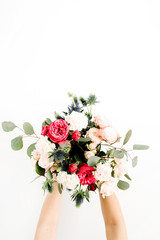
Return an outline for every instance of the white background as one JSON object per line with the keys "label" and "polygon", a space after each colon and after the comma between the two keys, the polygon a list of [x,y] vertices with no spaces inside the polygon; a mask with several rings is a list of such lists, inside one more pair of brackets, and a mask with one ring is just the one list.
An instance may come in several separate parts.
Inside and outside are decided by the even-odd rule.
{"label": "white background", "polygon": [[[0,92],[0,121],[12,121],[21,127],[24,121],[28,121],[32,123],[37,133],[40,134],[42,120],[49,116],[54,121],[54,110],[60,111],[65,110],[70,101],[67,96],[68,91],[85,97],[92,93],[96,94],[100,102],[93,110],[97,113],[102,112],[112,118],[122,137],[131,127],[133,134],[128,149],[135,143],[146,144],[150,146],[149,150],[132,154],[139,154],[138,166],[129,173],[132,178],[131,187],[126,191],[117,190],[117,195],[121,205],[128,231],[129,240],[160,240],[159,222],[160,208],[159,204],[160,200],[159,175],[160,169],[159,144],[160,126],[159,105],[160,97],[158,84],[160,77],[160,4],[158,0],[113,1],[77,0],[50,0],[46,1],[36,0],[16,0],[12,1],[0,0],[0,79],[1,83]],[[0,178],[0,239],[7,240],[26,240],[33,239],[42,204],[44,200],[43,191],[41,187],[43,179],[30,183],[35,176],[29,160],[26,154],[26,148],[35,139],[26,139],[23,150],[15,153],[10,146],[10,140],[21,133],[17,129],[10,133],[4,133],[1,128],[0,143]],[[84,203],[80,209],[76,208],[70,200],[68,192],[64,195],[58,236],[58,240],[66,239],[73,240],[90,239],[94,240],[105,239],[105,234],[98,194],[91,194],[91,203]]]}

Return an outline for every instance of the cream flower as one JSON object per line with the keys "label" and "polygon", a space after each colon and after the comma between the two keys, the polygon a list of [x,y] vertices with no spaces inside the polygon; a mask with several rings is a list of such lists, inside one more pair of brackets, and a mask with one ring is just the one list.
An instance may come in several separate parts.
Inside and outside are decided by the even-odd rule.
{"label": "cream flower", "polygon": [[58,174],[57,178],[57,182],[61,184],[63,184],[63,186],[71,190],[74,190],[76,186],[80,183],[80,181],[78,177],[75,173],[71,174],[66,174],[68,173],[64,171],[60,171]]}
{"label": "cream flower", "polygon": [[52,151],[55,149],[55,144],[50,142],[49,140],[48,142],[48,137],[46,136],[41,136],[41,137],[37,142],[35,145],[35,147],[40,154]]}
{"label": "cream flower", "polygon": [[115,127],[105,127],[107,128],[100,129],[102,138],[110,144],[114,143],[119,137],[119,134]]}
{"label": "cream flower", "polygon": [[54,164],[51,162],[49,162],[49,154],[47,153],[42,153],[38,162],[38,165],[41,167],[46,169],[46,171]]}
{"label": "cream flower", "polygon": [[106,198],[104,197],[109,196],[113,194],[115,190],[115,183],[111,178],[110,180],[105,182],[101,185],[100,192],[101,193],[103,198]]}
{"label": "cream flower", "polygon": [[108,181],[111,177],[112,167],[111,169],[110,163],[108,163],[102,164],[101,162],[97,164],[97,168],[95,172],[94,171],[94,176],[96,180],[98,180],[102,182],[103,181]]}
{"label": "cream flower", "polygon": [[85,114],[80,112],[74,111],[73,110],[71,114],[66,116],[65,119],[70,125],[70,127],[69,125],[70,130],[76,131],[75,130],[81,131],[82,129],[87,127],[88,123],[88,118],[84,115]]}
{"label": "cream flower", "polygon": [[122,159],[115,158],[115,162],[118,164],[114,167],[114,176],[118,178],[122,178],[127,172],[127,162],[124,158]]}

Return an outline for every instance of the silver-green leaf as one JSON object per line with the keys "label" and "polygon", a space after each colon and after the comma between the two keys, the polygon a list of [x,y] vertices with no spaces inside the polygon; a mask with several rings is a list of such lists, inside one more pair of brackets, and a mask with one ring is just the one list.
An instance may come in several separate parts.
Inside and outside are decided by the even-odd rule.
{"label": "silver-green leaf", "polygon": [[119,180],[117,184],[118,188],[122,190],[125,190],[129,188],[129,183],[121,180]]}
{"label": "silver-green leaf", "polygon": [[136,155],[132,160],[132,167],[135,167],[136,166],[138,161],[138,157]]}
{"label": "silver-green leaf", "polygon": [[134,150],[146,150],[150,147],[148,145],[134,144],[133,147]]}
{"label": "silver-green leaf", "polygon": [[28,135],[30,135],[34,134],[34,130],[32,126],[29,122],[25,122],[23,125],[24,132]]}
{"label": "silver-green leaf", "polygon": [[2,128],[5,132],[9,132],[15,129],[16,127],[16,126],[13,122],[9,121],[6,121],[2,122]]}
{"label": "silver-green leaf", "polygon": [[124,139],[123,144],[124,145],[128,142],[132,134],[132,130],[130,129],[126,134]]}
{"label": "silver-green leaf", "polygon": [[34,143],[30,145],[29,146],[27,149],[27,154],[31,159],[31,154],[34,149],[35,149],[35,144],[37,143]]}
{"label": "silver-green leaf", "polygon": [[131,181],[133,179],[130,178],[128,174],[123,175],[129,180]]}
{"label": "silver-green leaf", "polygon": [[95,166],[99,160],[101,158],[96,156],[91,156],[88,160],[87,162],[88,166]]}
{"label": "silver-green leaf", "polygon": [[19,136],[11,140],[11,145],[12,149],[16,151],[22,149],[23,145],[23,141],[22,136]]}
{"label": "silver-green leaf", "polygon": [[124,157],[124,151],[119,150],[115,150],[114,153],[114,157],[119,158],[120,158],[120,159]]}

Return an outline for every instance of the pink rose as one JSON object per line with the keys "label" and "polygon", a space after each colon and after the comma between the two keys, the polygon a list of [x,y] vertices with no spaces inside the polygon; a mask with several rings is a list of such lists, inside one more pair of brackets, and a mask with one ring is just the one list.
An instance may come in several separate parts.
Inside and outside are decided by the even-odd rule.
{"label": "pink rose", "polygon": [[69,165],[68,172],[72,173],[76,173],[77,171],[77,165],[73,163],[74,164]]}
{"label": "pink rose", "polygon": [[97,143],[93,142],[89,144],[88,147],[89,150],[95,150],[97,146]]}
{"label": "pink rose", "polygon": [[106,116],[102,115],[98,115],[94,116],[94,118],[95,124],[96,122],[98,126],[102,129],[109,126],[112,126],[112,123],[110,119],[106,118]]}
{"label": "pink rose", "polygon": [[80,139],[81,133],[77,130],[72,133],[72,138],[74,141],[78,141],[79,137]]}
{"label": "pink rose", "polygon": [[93,156],[94,156],[94,153],[92,151],[89,151],[85,152],[85,158],[88,159]]}
{"label": "pink rose", "polygon": [[65,143],[69,133],[69,126],[67,122],[65,120],[61,119],[57,119],[48,126],[49,128],[49,130],[47,134],[50,139],[55,143],[58,143],[60,145]]}
{"label": "pink rose", "polygon": [[114,143],[119,137],[119,134],[117,130],[112,126],[113,127],[108,127],[101,129],[100,128],[102,138],[110,144]]}
{"label": "pink rose", "polygon": [[43,126],[41,131],[41,135],[46,136],[48,132],[49,129],[48,126]]}

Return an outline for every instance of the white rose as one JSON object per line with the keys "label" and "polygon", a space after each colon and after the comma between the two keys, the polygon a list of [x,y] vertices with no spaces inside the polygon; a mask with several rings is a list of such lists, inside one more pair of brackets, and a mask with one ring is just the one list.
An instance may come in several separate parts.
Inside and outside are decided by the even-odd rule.
{"label": "white rose", "polygon": [[82,129],[87,127],[88,123],[88,119],[84,114],[84,113],[74,111],[73,110],[71,114],[66,116],[65,119],[70,125],[70,127],[69,125],[70,130],[76,131],[75,130],[81,131]]}

